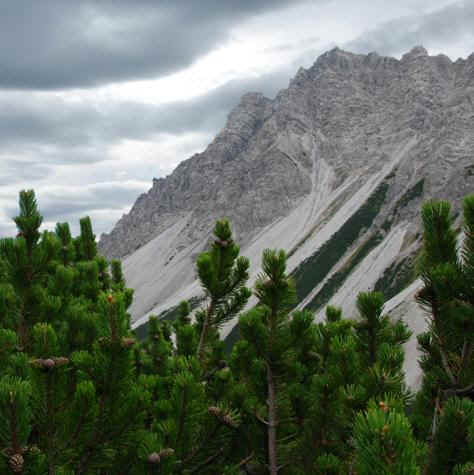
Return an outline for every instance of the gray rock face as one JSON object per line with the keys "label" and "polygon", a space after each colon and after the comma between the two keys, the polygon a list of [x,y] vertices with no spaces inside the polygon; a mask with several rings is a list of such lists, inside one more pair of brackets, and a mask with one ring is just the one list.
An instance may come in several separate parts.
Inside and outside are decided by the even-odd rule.
{"label": "gray rock face", "polygon": [[[125,258],[125,271],[130,286],[135,287],[137,302],[132,309],[134,319],[139,318],[162,301],[169,303],[186,294],[180,291],[193,283],[192,263],[194,256],[205,246],[216,218],[229,217],[243,252],[260,249],[255,243],[263,236],[273,245],[269,232],[287,219],[295,233],[308,233],[317,228],[324,235],[324,226],[338,210],[346,209],[346,217],[358,207],[356,202],[349,206],[349,200],[371,180],[381,180],[390,172],[390,183],[384,203],[372,226],[386,234],[383,224],[389,220],[392,228],[404,223],[404,252],[415,239],[420,227],[419,210],[421,201],[430,197],[445,198],[459,202],[461,197],[474,190],[474,55],[454,62],[444,55],[430,56],[423,47],[415,47],[399,60],[374,53],[360,55],[334,49],[320,56],[310,69],[300,69],[287,88],[271,100],[258,93],[247,93],[229,116],[225,127],[203,153],[199,153],[184,161],[168,177],[153,180],[152,188],[138,198],[130,212],[122,217],[110,234],[101,235],[100,251],[109,257]],[[420,180],[424,180],[422,191],[408,200],[402,197]],[[281,235],[281,240],[275,244],[294,252],[296,241]],[[174,284],[166,285],[157,279],[152,284],[144,278],[156,274]],[[294,269],[311,251],[295,255],[291,265]],[[327,239],[337,228],[327,229]],[[165,268],[173,258],[174,264]]]}

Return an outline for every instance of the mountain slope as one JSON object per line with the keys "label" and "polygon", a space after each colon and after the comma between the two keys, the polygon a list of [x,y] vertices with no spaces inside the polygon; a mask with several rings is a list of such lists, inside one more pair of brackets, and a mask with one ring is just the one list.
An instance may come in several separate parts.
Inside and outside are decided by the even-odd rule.
{"label": "mountain slope", "polygon": [[258,93],[247,94],[230,114],[226,125],[206,150],[181,163],[170,176],[154,180],[150,191],[140,196],[129,213],[120,220],[110,234],[101,236],[100,249],[107,257],[122,257],[128,284],[136,290],[132,311],[135,327],[146,321],[148,313],[159,313],[176,305],[180,299],[200,295],[193,269],[194,258],[206,247],[215,219],[225,216],[230,219],[244,255],[250,257],[252,280],[257,275],[262,250],[267,247],[285,248],[290,255],[289,266],[297,281],[300,306],[320,311],[327,302],[341,304],[347,316],[353,314],[355,293],[374,286],[394,294],[410,281],[413,260],[420,243],[420,203],[432,197],[458,201],[474,187],[474,56],[454,62],[444,55],[431,56],[421,47],[416,47],[399,60],[371,53],[367,55],[352,54],[336,48],[320,56],[311,69],[300,69],[287,88],[271,100]]}

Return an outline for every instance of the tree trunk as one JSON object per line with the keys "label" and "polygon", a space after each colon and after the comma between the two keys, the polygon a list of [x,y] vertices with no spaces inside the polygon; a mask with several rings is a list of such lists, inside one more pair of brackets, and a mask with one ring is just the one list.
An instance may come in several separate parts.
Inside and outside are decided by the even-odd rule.
{"label": "tree trunk", "polygon": [[200,337],[197,354],[198,354],[198,359],[202,362],[204,354],[204,347],[205,341],[207,338],[208,329],[209,327],[207,314],[204,320],[203,325],[203,326]]}
{"label": "tree trunk", "polygon": [[278,471],[277,462],[277,427],[278,423],[277,419],[276,396],[276,392],[275,383],[273,377],[273,373],[269,363],[267,363],[267,379],[268,401],[268,455],[270,475],[277,475]]}
{"label": "tree trunk", "polygon": [[210,325],[210,320],[212,316],[213,311],[213,303],[211,302],[205,316],[199,342],[197,353],[199,361],[203,361],[205,345]]}

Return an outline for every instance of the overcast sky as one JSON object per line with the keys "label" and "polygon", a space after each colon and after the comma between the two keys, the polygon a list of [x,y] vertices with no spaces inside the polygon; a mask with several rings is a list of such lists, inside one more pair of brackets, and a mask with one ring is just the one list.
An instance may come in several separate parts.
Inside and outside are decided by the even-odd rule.
{"label": "overcast sky", "polygon": [[46,226],[52,227],[56,221],[70,221],[76,231],[79,216],[91,215],[97,234],[108,231],[141,193],[149,189],[153,178],[168,175],[179,162],[204,149],[224,124],[227,114],[245,91],[260,91],[271,97],[284,88],[300,66],[309,67],[321,53],[336,46],[352,51],[366,53],[373,51],[398,57],[415,45],[423,44],[431,54],[445,53],[454,60],[474,53],[474,1],[416,0],[221,0],[0,0],[0,237],[15,232],[10,218],[17,213],[17,196],[20,189],[35,188]]}

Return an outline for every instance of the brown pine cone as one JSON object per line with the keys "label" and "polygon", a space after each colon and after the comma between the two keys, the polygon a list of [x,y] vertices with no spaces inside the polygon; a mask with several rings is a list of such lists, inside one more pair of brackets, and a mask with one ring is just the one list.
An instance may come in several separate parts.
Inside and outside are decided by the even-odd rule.
{"label": "brown pine cone", "polygon": [[9,459],[9,465],[11,469],[14,473],[21,473],[23,470],[24,463],[24,459],[22,455],[17,453],[17,454],[12,455]]}
{"label": "brown pine cone", "polygon": [[232,419],[232,416],[228,413],[224,412],[223,410],[218,407],[214,406],[210,406],[208,409],[208,413],[214,416],[225,425],[231,428],[235,428],[239,425]]}
{"label": "brown pine cone", "polygon": [[52,369],[55,365],[56,364],[54,360],[52,358],[48,358],[43,361],[43,368],[48,369]]}
{"label": "brown pine cone", "polygon": [[63,366],[69,363],[69,359],[65,357],[57,357],[52,359],[54,360],[56,366]]}
{"label": "brown pine cone", "polygon": [[35,359],[31,360],[31,364],[36,367],[43,370],[47,371],[53,368],[56,364],[54,360],[50,358],[46,359],[37,358],[39,359]]}
{"label": "brown pine cone", "polygon": [[208,409],[208,413],[215,416],[216,417],[220,417],[220,416],[222,412],[218,407],[214,406],[210,406]]}
{"label": "brown pine cone", "polygon": [[162,458],[170,457],[170,456],[174,455],[174,449],[170,448],[166,448],[161,450],[160,449],[159,456]]}
{"label": "brown pine cone", "polygon": [[232,417],[228,415],[224,415],[221,419],[224,424],[230,428],[234,429],[237,428],[237,424],[235,422],[232,418]]}
{"label": "brown pine cone", "polygon": [[153,453],[149,455],[148,460],[149,463],[152,464],[159,464],[161,459],[160,455],[156,452],[153,452]]}

